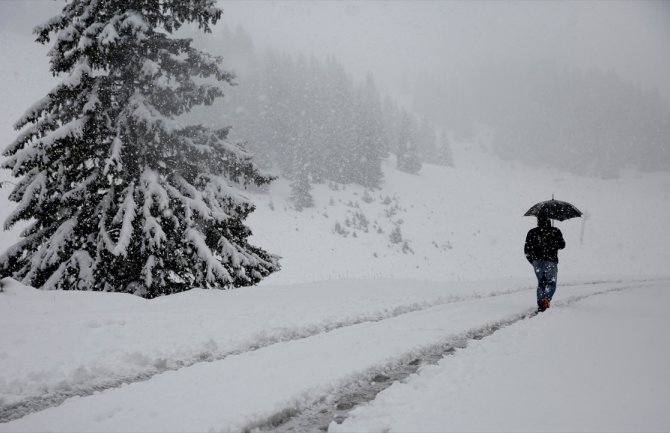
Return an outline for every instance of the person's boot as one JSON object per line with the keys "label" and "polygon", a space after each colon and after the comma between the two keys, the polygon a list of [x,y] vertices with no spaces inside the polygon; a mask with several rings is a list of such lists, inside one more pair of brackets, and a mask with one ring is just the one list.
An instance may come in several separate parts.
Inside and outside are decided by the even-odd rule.
{"label": "person's boot", "polygon": [[550,300],[547,298],[543,298],[541,301],[542,307],[542,311],[543,311],[550,308]]}

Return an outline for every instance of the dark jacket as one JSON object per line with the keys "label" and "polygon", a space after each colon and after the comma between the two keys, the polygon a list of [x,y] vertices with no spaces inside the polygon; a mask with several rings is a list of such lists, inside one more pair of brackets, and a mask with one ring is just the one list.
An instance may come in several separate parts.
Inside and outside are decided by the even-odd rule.
{"label": "dark jacket", "polygon": [[549,226],[541,226],[533,228],[529,231],[526,238],[524,251],[527,259],[531,264],[537,260],[542,260],[554,262],[558,262],[558,250],[565,248],[565,242],[561,232],[558,228]]}

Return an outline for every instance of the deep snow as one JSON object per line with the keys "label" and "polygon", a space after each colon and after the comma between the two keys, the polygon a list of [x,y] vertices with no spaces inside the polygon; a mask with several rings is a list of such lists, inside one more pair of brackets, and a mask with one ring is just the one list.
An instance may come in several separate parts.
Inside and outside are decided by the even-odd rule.
{"label": "deep snow", "polygon": [[670,294],[667,282],[589,298],[567,306],[554,307],[539,317],[501,330],[484,340],[473,342],[453,356],[443,359],[438,365],[426,367],[403,383],[396,383],[378,395],[372,403],[355,409],[342,425],[331,424],[330,432],[474,431],[484,432],[509,431],[555,431],[664,432],[669,428],[668,393],[670,386],[670,335],[666,332],[670,321],[667,310]]}
{"label": "deep snow", "polygon": [[[670,375],[662,367],[670,355],[667,337],[653,337],[652,330],[666,329],[669,320],[660,307],[668,297],[668,281],[656,281],[564,285],[549,313],[515,323],[497,333],[506,336],[482,339],[480,343],[471,343],[454,357],[458,369],[442,383],[436,373],[414,386],[415,377],[405,385],[394,385],[389,392],[396,400],[379,400],[390,407],[378,418],[392,427],[398,421],[399,430],[468,430],[506,425],[536,430],[545,427],[538,415],[529,416],[525,423],[515,424],[520,412],[495,411],[489,421],[451,423],[450,417],[440,418],[430,411],[425,416],[436,421],[423,425],[412,411],[422,407],[438,412],[445,405],[463,405],[452,409],[457,413],[472,411],[472,419],[488,418],[490,404],[514,400],[532,401],[556,391],[559,419],[547,428],[567,426],[597,430],[610,424],[611,415],[602,401],[597,407],[600,411],[592,417],[575,418],[560,407],[562,400],[572,392],[579,394],[584,404],[603,399],[618,405],[633,405],[624,417],[628,426],[658,426],[669,420],[658,399],[667,391]],[[148,380],[77,398],[0,426],[0,431],[240,431],[260,424],[279,413],[301,409],[324,400],[346,384],[387,368],[428,346],[464,336],[468,331],[523,316],[531,311],[532,288],[521,291],[436,305],[381,320],[367,321],[264,347],[156,375]],[[379,421],[366,424],[366,418],[352,418],[353,426],[331,427],[334,431],[350,431],[360,427],[381,431]],[[245,295],[254,291],[240,291],[249,302],[246,309],[251,316],[262,317],[257,299]],[[370,305],[386,299],[385,291],[367,290]],[[201,295],[193,298],[190,308],[201,310],[212,301]],[[623,290],[630,295],[608,303],[606,291]],[[395,289],[420,291],[416,284],[398,281]],[[619,380],[624,372],[628,377],[622,386],[603,386],[607,380]],[[302,298],[290,289],[285,292],[287,304]],[[20,298],[30,289],[14,286],[9,292]],[[451,372],[450,356],[435,368]],[[406,390],[392,391],[400,386],[416,389],[416,394],[405,398]],[[169,328],[155,334],[157,341],[171,336]],[[404,408],[409,412],[406,418],[390,416]],[[340,298],[338,285],[326,289]],[[622,356],[621,350],[631,348],[633,356]],[[226,332],[233,334],[238,328],[232,322]],[[619,324],[610,323],[616,315],[623,318]],[[574,374],[570,387],[565,377]],[[210,292],[227,296],[236,292]],[[451,291],[447,284],[442,285],[445,294]],[[283,321],[296,316],[282,314]],[[460,399],[458,393],[465,393],[468,398]],[[563,372],[551,376],[553,369]],[[515,385],[512,378],[522,376]],[[53,298],[67,294],[52,293]],[[637,303],[627,299],[638,296]],[[587,341],[592,345],[579,349]],[[646,412],[635,409],[644,405]],[[634,403],[637,398],[648,403]]]}
{"label": "deep snow", "polygon": [[0,403],[5,405],[45,396],[73,395],[201,362],[222,359],[226,356],[363,322],[376,321],[432,306],[529,289],[527,284],[501,286],[496,282],[450,284],[400,280],[342,281],[230,291],[203,290],[199,289],[150,301],[132,295],[109,293],[41,291],[8,280],[4,293],[0,293],[0,356],[3,366],[0,370]]}

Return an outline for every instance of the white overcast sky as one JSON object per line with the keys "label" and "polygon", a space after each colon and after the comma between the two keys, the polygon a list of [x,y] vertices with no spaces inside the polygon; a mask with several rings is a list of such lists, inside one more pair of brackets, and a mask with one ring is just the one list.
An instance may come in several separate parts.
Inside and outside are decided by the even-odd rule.
{"label": "white overcast sky", "polygon": [[[522,63],[542,59],[573,67],[596,67],[614,70],[625,78],[646,86],[656,86],[670,102],[670,1],[464,1],[293,1],[235,1],[219,0],[224,12],[223,22],[234,28],[239,24],[250,33],[258,47],[268,46],[302,53],[333,54],[355,74],[372,72],[385,89],[391,92],[403,76],[412,80],[428,74],[440,74],[480,67],[484,60],[502,60]],[[30,29],[56,13],[64,4],[63,0],[0,0],[0,30],[20,31],[30,38]],[[12,60],[3,58],[4,67]]]}
{"label": "white overcast sky", "polygon": [[479,65],[486,59],[525,62],[540,59],[574,67],[596,67],[615,70],[626,78],[647,86],[657,86],[670,101],[670,1],[466,1],[365,1],[361,2],[311,1],[256,1],[220,1],[224,14],[224,21],[230,25],[242,25],[261,46],[270,45],[303,52],[334,54],[354,72],[372,72],[384,82],[391,83],[403,75],[414,77],[421,73],[448,73],[453,69],[465,69]]}

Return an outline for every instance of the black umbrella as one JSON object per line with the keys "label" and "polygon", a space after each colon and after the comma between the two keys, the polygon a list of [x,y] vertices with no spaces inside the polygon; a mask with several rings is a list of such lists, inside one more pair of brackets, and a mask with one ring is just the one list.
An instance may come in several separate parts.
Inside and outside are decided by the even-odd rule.
{"label": "black umbrella", "polygon": [[561,221],[572,218],[582,216],[582,212],[573,205],[567,202],[556,200],[552,196],[551,200],[540,202],[531,207],[523,216],[529,216],[544,217]]}

